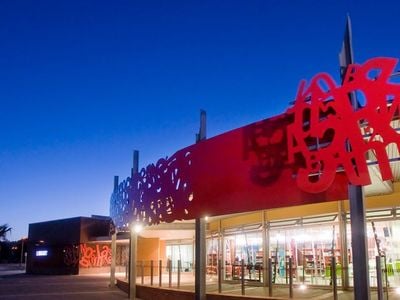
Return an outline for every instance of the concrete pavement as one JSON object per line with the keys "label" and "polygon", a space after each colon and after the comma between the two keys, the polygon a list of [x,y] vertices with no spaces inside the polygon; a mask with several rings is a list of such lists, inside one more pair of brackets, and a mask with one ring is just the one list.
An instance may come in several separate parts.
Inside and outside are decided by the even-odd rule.
{"label": "concrete pavement", "polygon": [[5,300],[26,300],[30,299],[45,300],[55,299],[72,300],[78,299],[81,300],[114,300],[127,299],[127,294],[121,291],[117,288],[108,288],[109,280],[107,277],[101,276],[48,276],[17,274],[10,274],[4,271],[0,273],[0,299]]}

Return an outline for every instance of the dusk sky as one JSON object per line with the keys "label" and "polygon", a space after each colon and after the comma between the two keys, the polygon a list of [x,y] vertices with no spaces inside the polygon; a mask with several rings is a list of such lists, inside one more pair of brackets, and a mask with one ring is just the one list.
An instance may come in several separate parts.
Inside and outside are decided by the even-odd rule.
{"label": "dusk sky", "polygon": [[400,57],[400,1],[285,1],[281,0],[211,1],[99,1],[39,1],[2,0],[0,7],[0,224],[7,223],[14,229],[8,239],[15,240],[27,236],[29,223],[79,216],[108,215],[114,174],[124,180],[130,173],[133,149],[140,150],[140,168],[193,143],[199,127],[199,110],[207,110],[207,137],[212,136],[283,112],[294,98],[300,79],[309,79],[318,72],[327,72],[339,79],[338,54],[341,47],[347,13],[352,19],[355,60],[361,63],[369,58],[379,56]]}

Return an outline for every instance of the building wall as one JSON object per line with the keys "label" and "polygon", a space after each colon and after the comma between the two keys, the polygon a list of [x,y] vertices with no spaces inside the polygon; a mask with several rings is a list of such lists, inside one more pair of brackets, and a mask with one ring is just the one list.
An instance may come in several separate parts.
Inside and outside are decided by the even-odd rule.
{"label": "building wall", "polygon": [[[144,275],[146,276],[150,275],[150,261],[153,260],[154,266],[154,271],[156,275],[158,272],[158,264],[160,257],[159,248],[160,250],[160,242],[159,238],[148,238],[138,237],[137,262],[141,263],[142,261],[145,265],[144,271]],[[138,270],[138,274],[141,274],[141,270]]]}
{"label": "building wall", "polygon": [[36,274],[79,274],[79,268],[98,268],[110,265],[111,259],[111,254],[110,245],[98,242],[94,243],[88,241],[99,236],[109,236],[110,221],[106,219],[77,217],[73,218],[36,223],[29,225],[29,232],[27,256],[27,273]]}

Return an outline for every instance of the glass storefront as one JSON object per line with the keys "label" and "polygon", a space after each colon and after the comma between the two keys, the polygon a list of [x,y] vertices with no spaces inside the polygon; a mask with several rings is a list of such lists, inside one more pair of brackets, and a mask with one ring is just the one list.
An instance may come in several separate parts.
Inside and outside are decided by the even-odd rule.
{"label": "glass storefront", "polygon": [[[234,280],[240,278],[241,270],[241,261],[243,260],[245,265],[244,274],[245,279],[261,281],[261,274],[263,258],[262,237],[262,230],[250,230],[242,229],[238,232],[224,236],[224,260],[225,258],[224,270],[225,280]],[[254,227],[261,227],[261,224]]]}
{"label": "glass storefront", "polygon": [[166,247],[166,251],[167,259],[170,259],[172,264],[172,271],[176,273],[178,266],[178,261],[181,261],[181,271],[184,272],[188,272],[192,271],[193,267],[193,244],[167,244]]}
{"label": "glass storefront", "polygon": [[[272,283],[288,283],[288,261],[290,256],[292,259],[292,266],[293,282],[296,283],[322,285],[330,285],[331,273],[330,275],[332,253],[335,253],[338,268],[341,264],[340,235],[338,231],[338,225],[333,222],[337,219],[335,215],[305,219],[301,219],[273,222],[270,225],[270,249],[269,251],[272,262]],[[319,221],[319,225],[309,224]],[[340,276],[340,269],[338,273]]]}
{"label": "glass storefront", "polygon": [[[337,285],[342,285],[342,278],[344,255],[346,255],[349,265],[349,285],[353,284],[353,272],[351,242],[351,226],[347,215],[347,241],[348,249],[341,250],[341,236],[337,214],[329,214],[295,219],[274,221],[267,224],[269,229],[267,235],[270,239],[266,243],[269,248],[268,254],[272,261],[272,281],[277,284],[288,284],[288,258],[292,257],[292,266],[293,282],[297,284],[320,285],[332,285],[331,270],[332,255],[336,258]],[[225,228],[221,233],[222,239],[223,253],[219,253],[219,235],[215,231],[207,240],[207,274],[217,275],[218,269],[218,259],[223,258],[222,276],[223,280],[239,280],[241,276],[241,261],[244,260],[244,279],[262,282],[264,269],[263,262],[263,246],[262,223],[230,228]],[[382,269],[388,271],[383,273],[384,285],[392,287],[400,287],[400,209],[387,209],[367,212],[367,237],[371,286],[376,286],[376,256],[382,255]]]}

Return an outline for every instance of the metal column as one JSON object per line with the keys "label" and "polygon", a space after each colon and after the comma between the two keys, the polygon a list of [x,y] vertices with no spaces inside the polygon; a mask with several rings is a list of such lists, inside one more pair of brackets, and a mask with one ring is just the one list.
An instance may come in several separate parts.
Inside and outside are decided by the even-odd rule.
{"label": "metal column", "polygon": [[341,255],[342,273],[341,271],[342,284],[342,288],[343,290],[347,290],[349,286],[349,269],[348,254],[347,231],[347,227],[346,212],[344,208],[344,205],[343,201],[339,201],[338,217],[340,237],[340,247],[342,252]]}
{"label": "metal column", "polygon": [[368,251],[366,238],[367,234],[366,228],[364,198],[363,191],[361,186],[354,186],[350,185],[349,188],[351,223],[353,258],[354,289],[354,300],[370,300],[369,278],[368,257]]}
{"label": "metal column", "polygon": [[[115,279],[116,259],[116,229],[112,221],[111,222],[110,226],[112,226],[111,231],[111,258],[110,277],[110,287],[114,287],[115,285]],[[116,193],[118,190],[119,180],[119,176],[114,176],[114,182],[113,193]]]}
{"label": "metal column", "polygon": [[265,214],[267,213],[264,210],[262,213],[262,223],[263,221],[262,229],[262,233],[263,253],[263,262],[262,266],[263,270],[263,286],[266,287],[270,281],[268,277],[269,272],[268,268],[269,268],[268,262],[269,254],[269,230]]}
{"label": "metal column", "polygon": [[[134,229],[132,224],[130,224],[130,247],[129,256],[130,254],[129,263],[129,299],[133,300],[136,299],[136,282],[137,272],[136,268],[137,258],[137,234]],[[131,170],[131,176],[138,173],[139,157],[139,151],[135,150],[133,152],[133,166]]]}
{"label": "metal column", "polygon": [[130,257],[129,284],[129,299],[131,300],[135,300],[136,298],[136,280],[137,274],[136,270],[137,250],[137,234],[133,228],[131,228],[130,233]]}
{"label": "metal column", "polygon": [[197,218],[195,228],[196,228],[195,245],[195,300],[206,300],[206,223],[205,218]]}
{"label": "metal column", "polygon": [[[195,300],[206,300],[206,222],[204,217],[202,218],[197,218],[195,226]],[[196,143],[206,139],[206,112],[202,110],[200,112],[200,127],[199,132],[196,136]]]}
{"label": "metal column", "polygon": [[[357,255],[353,255],[354,292],[354,300],[369,300],[370,298],[369,276],[368,261],[368,255],[366,239],[365,210],[363,188],[360,186],[349,185],[349,194],[352,238],[352,249],[357,251]],[[339,57],[341,76],[342,80],[344,78],[348,65],[354,62],[353,56],[352,41],[351,22],[349,16],[347,17],[346,28],[342,48]],[[358,106],[356,96],[353,92],[350,96],[350,100],[355,110]],[[347,145],[349,152],[350,150],[350,145]]]}
{"label": "metal column", "polygon": [[115,286],[115,282],[116,264],[116,233],[115,230],[112,234],[111,245],[111,258],[110,277],[110,287],[114,287]]}

